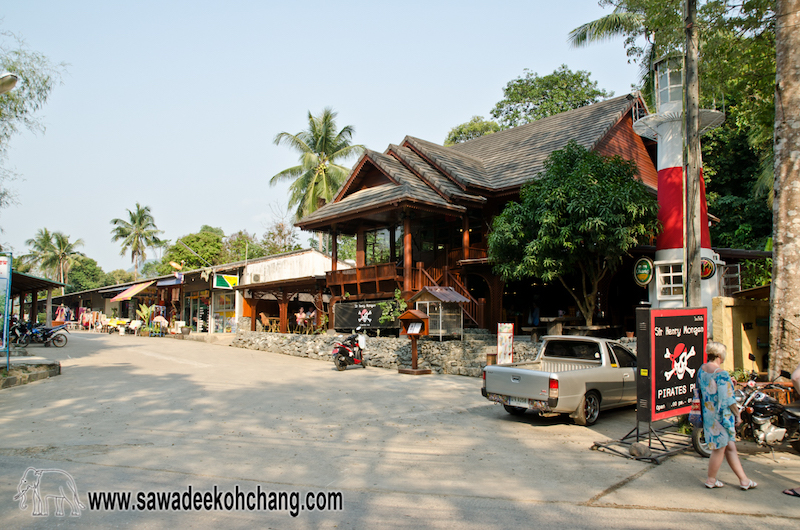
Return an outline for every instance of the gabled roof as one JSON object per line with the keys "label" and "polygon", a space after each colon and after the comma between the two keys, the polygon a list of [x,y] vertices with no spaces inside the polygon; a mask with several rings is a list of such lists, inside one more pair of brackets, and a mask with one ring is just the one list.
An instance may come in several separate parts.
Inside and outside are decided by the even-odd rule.
{"label": "gabled roof", "polygon": [[[635,95],[625,95],[452,146],[444,146],[410,136],[406,137],[400,146],[390,145],[383,154],[368,150],[354,167],[353,171],[333,201],[300,220],[297,225],[305,229],[318,229],[348,220],[375,215],[372,221],[377,222],[378,213],[407,206],[435,211],[443,209],[455,213],[466,211],[466,207],[484,204],[488,197],[516,192],[523,184],[537,176],[544,168],[544,162],[553,151],[564,148],[571,139],[590,150],[596,148],[641,99]],[[381,176],[377,177],[376,168]]]}
{"label": "gabled roof", "polygon": [[481,160],[486,173],[486,185],[495,190],[500,190],[519,187],[542,171],[544,162],[551,152],[564,148],[571,139],[587,149],[593,149],[622,117],[629,111],[635,102],[636,96],[625,95],[538,120],[529,124],[498,132],[445,148],[462,155]]}

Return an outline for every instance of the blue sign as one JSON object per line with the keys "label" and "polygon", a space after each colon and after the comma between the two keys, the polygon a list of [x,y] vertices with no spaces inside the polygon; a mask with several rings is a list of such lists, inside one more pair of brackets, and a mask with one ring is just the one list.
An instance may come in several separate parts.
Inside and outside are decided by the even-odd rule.
{"label": "blue sign", "polygon": [[11,305],[11,298],[10,293],[12,269],[12,255],[0,254],[0,351],[5,350],[7,354],[7,367],[8,365],[8,333]]}

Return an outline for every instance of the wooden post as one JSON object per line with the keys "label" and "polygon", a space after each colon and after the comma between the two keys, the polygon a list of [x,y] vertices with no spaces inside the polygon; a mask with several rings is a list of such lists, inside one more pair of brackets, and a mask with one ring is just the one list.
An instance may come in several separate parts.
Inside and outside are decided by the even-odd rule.
{"label": "wooden post", "polygon": [[331,267],[332,272],[337,270],[338,256],[338,242],[337,237],[338,235],[336,229],[331,232]]}
{"label": "wooden post", "polygon": [[38,313],[38,293],[35,289],[32,293],[32,299],[30,311],[30,320],[33,326],[37,323]]}
{"label": "wooden post", "polygon": [[52,324],[52,288],[47,288],[46,307],[46,318],[45,325],[51,328]]}
{"label": "wooden post", "polygon": [[685,15],[686,53],[684,79],[685,142],[684,147],[684,170],[686,201],[686,207],[684,223],[685,229],[685,252],[686,288],[685,302],[687,307],[698,307],[702,306],[701,287],[701,237],[702,225],[701,210],[700,155],[698,55],[698,39],[696,27],[696,0],[686,0]]}
{"label": "wooden post", "polygon": [[286,291],[281,293],[282,297],[279,301],[280,330],[281,333],[288,333],[288,300]]}
{"label": "wooden post", "polygon": [[403,236],[404,250],[404,277],[403,290],[409,293],[412,289],[412,276],[413,272],[411,226],[411,220],[409,216],[404,217],[404,232]]}
{"label": "wooden post", "polygon": [[358,268],[366,266],[366,242],[365,233],[362,227],[357,231],[356,254],[356,265]]}
{"label": "wooden post", "polygon": [[467,215],[464,215],[462,219],[462,259],[469,259],[470,234],[469,231],[469,220]]}
{"label": "wooden post", "polygon": [[390,247],[390,259],[392,263],[397,263],[396,248],[396,227],[392,225],[389,229]]}

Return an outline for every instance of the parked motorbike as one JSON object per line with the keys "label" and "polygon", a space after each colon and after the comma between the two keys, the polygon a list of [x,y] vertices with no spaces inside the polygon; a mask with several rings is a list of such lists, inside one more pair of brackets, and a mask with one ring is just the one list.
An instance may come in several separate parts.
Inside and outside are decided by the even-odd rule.
{"label": "parked motorbike", "polygon": [[62,347],[66,345],[68,341],[67,337],[62,331],[69,333],[66,323],[55,327],[47,327],[41,324],[37,324],[24,335],[20,339],[20,344],[24,346],[32,342],[43,343],[46,348],[51,344],[57,347]]}
{"label": "parked motorbike", "polygon": [[365,368],[363,354],[366,344],[366,337],[361,331],[360,325],[354,334],[350,335],[341,341],[335,343],[332,353],[332,357],[337,370],[342,371],[346,370],[347,366],[355,364]]}
{"label": "parked motorbike", "polygon": [[27,327],[24,323],[20,322],[14,317],[10,320],[9,330],[9,334],[8,339],[10,344],[16,344],[22,347],[27,346],[28,342],[21,339],[26,335],[28,331]]}
{"label": "parked motorbike", "polygon": [[[759,384],[755,381],[757,374],[753,371],[743,388],[735,390],[735,397],[740,408],[741,422],[737,429],[737,439],[755,442],[760,446],[773,447],[786,443],[790,444],[796,451],[800,452],[800,402],[784,405],[761,390],[776,389],[791,395],[792,389],[775,383]],[[692,434],[692,444],[697,453],[704,457],[709,457],[711,452],[704,438],[704,428],[694,428]],[[791,378],[789,372],[781,371],[781,377]]]}

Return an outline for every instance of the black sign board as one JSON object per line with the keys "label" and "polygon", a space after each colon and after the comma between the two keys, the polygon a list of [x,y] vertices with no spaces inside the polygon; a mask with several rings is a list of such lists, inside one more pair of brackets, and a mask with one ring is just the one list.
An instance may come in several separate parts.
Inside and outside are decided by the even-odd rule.
{"label": "black sign board", "polygon": [[636,309],[637,352],[637,376],[637,416],[639,421],[649,422],[689,413],[697,371],[706,359],[707,308],[684,308],[680,309]]}
{"label": "black sign board", "polygon": [[379,322],[383,312],[378,303],[383,301],[379,300],[377,301],[371,301],[340,303],[335,304],[334,309],[335,318],[334,323],[335,329],[344,331],[353,330],[359,326],[363,329],[396,329],[400,327],[399,321],[390,321],[383,323]]}

